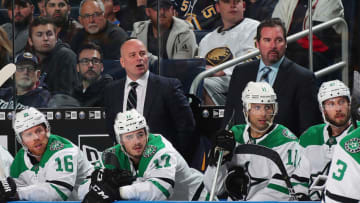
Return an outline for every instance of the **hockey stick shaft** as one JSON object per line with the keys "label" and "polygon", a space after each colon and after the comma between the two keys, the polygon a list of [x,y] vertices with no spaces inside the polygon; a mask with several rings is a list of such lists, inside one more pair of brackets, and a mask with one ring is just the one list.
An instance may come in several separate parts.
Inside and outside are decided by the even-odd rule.
{"label": "hockey stick shaft", "polygon": [[15,64],[11,63],[3,67],[0,71],[0,87],[15,73],[16,69],[16,68]]}
{"label": "hockey stick shaft", "polygon": [[219,150],[219,155],[217,163],[217,165],[214,178],[213,181],[210,194],[210,198],[209,201],[213,201],[214,199],[216,188],[217,180],[220,167],[222,162],[224,150],[222,149]]}

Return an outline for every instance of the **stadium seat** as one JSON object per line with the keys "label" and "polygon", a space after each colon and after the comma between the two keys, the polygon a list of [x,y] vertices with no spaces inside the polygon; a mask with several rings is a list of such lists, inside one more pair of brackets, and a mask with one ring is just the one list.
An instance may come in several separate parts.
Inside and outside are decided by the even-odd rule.
{"label": "stadium seat", "polygon": [[7,9],[1,8],[0,11],[0,25],[4,24],[5,23],[10,22],[10,19],[8,17]]}
{"label": "stadium seat", "polygon": [[189,93],[189,92],[192,82],[196,76],[200,73],[205,70],[206,63],[204,59],[197,58],[199,59],[171,59],[161,60],[161,62],[160,71],[158,67],[149,67],[150,71],[156,74],[163,75],[161,76],[171,77],[179,79],[182,83],[183,85],[183,89],[185,93]]}
{"label": "stadium seat", "polygon": [[104,68],[103,74],[108,74],[112,76],[114,80],[122,78],[126,76],[125,68],[124,70],[121,65],[119,60],[103,60],[103,64]]}
{"label": "stadium seat", "polygon": [[194,31],[195,35],[197,44],[199,44],[201,40],[205,35],[209,33],[208,31],[198,31],[196,30]]}

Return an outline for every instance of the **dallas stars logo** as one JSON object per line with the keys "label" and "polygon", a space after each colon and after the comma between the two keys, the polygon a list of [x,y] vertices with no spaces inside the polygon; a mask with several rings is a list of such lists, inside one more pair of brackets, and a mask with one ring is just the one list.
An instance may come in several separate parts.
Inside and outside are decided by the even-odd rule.
{"label": "dallas stars logo", "polygon": [[64,144],[62,142],[55,140],[55,141],[51,143],[50,147],[50,151],[56,151],[64,148]]}
{"label": "dallas stars logo", "polygon": [[358,138],[353,138],[351,139],[345,143],[345,147],[346,151],[350,152],[351,153],[356,153],[360,152],[360,139]]}
{"label": "dallas stars logo", "polygon": [[157,147],[153,145],[147,145],[144,150],[143,156],[146,158],[153,156],[156,152],[157,151]]}

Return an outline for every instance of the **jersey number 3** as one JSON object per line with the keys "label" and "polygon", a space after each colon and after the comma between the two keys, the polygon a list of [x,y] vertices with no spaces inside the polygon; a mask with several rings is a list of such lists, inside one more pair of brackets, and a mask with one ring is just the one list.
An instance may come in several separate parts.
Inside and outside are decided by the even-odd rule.
{"label": "jersey number 3", "polygon": [[71,155],[67,155],[63,157],[63,162],[60,157],[58,157],[54,160],[57,162],[58,168],[57,167],[56,171],[64,171],[64,168],[66,172],[73,172],[73,157]]}
{"label": "jersey number 3", "polygon": [[341,160],[339,158],[336,163],[336,164],[338,167],[337,166],[337,171],[335,172],[333,172],[332,177],[336,180],[341,181],[343,179],[344,175],[345,172],[347,168],[347,164]]}

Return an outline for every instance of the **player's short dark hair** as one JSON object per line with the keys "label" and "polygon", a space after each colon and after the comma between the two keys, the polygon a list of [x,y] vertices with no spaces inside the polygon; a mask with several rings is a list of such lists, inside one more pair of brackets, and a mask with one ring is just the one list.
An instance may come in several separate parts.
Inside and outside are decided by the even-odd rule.
{"label": "player's short dark hair", "polygon": [[49,24],[53,25],[54,33],[56,32],[55,30],[56,26],[54,22],[51,18],[43,16],[39,16],[35,18],[34,19],[30,24],[29,29],[29,37],[32,38],[32,34],[33,28],[38,26],[41,25],[45,25]]}
{"label": "player's short dark hair", "polygon": [[78,51],[77,55],[79,59],[80,54],[82,51],[87,49],[94,50],[98,51],[100,55],[100,59],[103,60],[103,54],[102,49],[99,45],[94,42],[89,42],[87,43],[82,45]]}
{"label": "player's short dark hair", "polygon": [[261,37],[261,32],[264,27],[274,27],[278,26],[282,29],[283,33],[283,36],[286,42],[286,30],[284,22],[279,18],[269,18],[271,19],[266,19],[264,20],[259,24],[257,28],[256,41],[259,41]]}

